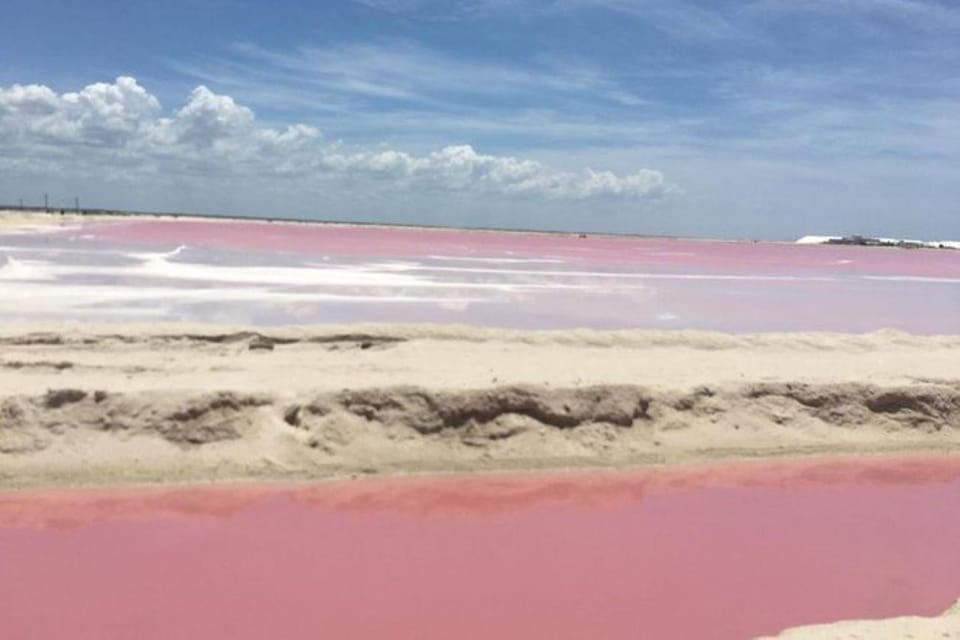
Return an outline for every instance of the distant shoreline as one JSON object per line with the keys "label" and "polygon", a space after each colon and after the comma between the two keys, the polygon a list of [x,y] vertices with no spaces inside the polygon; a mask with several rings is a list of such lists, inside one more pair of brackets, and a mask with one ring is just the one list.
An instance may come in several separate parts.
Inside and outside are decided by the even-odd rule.
{"label": "distant shoreline", "polygon": [[148,219],[152,218],[205,221],[256,222],[398,229],[474,232],[576,237],[594,237],[699,241],[726,243],[803,244],[844,244],[882,248],[934,249],[960,249],[960,241],[945,241],[901,240],[856,235],[840,236],[823,236],[809,235],[793,240],[780,240],[745,238],[714,238],[694,236],[575,230],[516,228],[479,226],[461,227],[450,225],[338,220],[334,219],[311,219],[284,217],[247,216],[232,214],[214,214],[182,212],[127,210],[95,208],[46,208],[42,206],[24,206],[0,204],[0,218],[7,215],[69,216],[82,219],[115,218],[128,219]]}
{"label": "distant shoreline", "polygon": [[641,238],[661,240],[681,240],[740,244],[747,243],[779,244],[844,245],[899,249],[918,249],[953,250],[960,249],[960,241],[944,240],[911,240],[863,236],[858,234],[842,236],[825,236],[809,235],[793,240],[774,240],[754,238],[712,238],[693,236],[638,233],[620,233],[613,231],[595,231],[548,229],[535,229],[512,227],[460,227],[452,225],[393,222],[373,222],[350,220],[255,216],[232,214],[197,213],[173,211],[151,211],[92,208],[62,208],[0,204],[0,217],[8,215],[70,216],[85,219],[109,218],[140,219],[154,218],[180,220],[239,222],[257,222],[393,229],[412,229],[432,231],[450,231],[555,236],[571,236],[603,238]]}
{"label": "distant shoreline", "polygon": [[126,218],[153,218],[210,221],[266,222],[272,223],[384,228],[438,230],[472,232],[510,233],[515,234],[639,238],[699,240],[721,242],[757,242],[790,243],[788,241],[738,239],[702,238],[689,236],[607,232],[595,232],[579,230],[541,229],[494,227],[463,227],[435,224],[397,223],[377,221],[360,221],[282,217],[247,216],[232,214],[216,214],[106,209],[96,208],[45,208],[41,206],[23,206],[0,204],[0,216],[7,214],[36,214],[50,216],[71,216],[85,218],[107,217]]}

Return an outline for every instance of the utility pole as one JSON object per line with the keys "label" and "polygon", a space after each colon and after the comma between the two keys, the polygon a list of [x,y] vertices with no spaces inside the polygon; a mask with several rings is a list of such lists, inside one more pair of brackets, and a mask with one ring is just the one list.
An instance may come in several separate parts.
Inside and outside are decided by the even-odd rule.
{"label": "utility pole", "polygon": [[22,211],[23,207],[23,200],[21,197],[19,200],[19,207]]}
{"label": "utility pole", "polygon": [[79,199],[76,195],[74,199],[75,201],[75,210],[78,214],[79,212]]}
{"label": "utility pole", "polygon": [[48,198],[48,194],[44,192],[44,208],[45,212],[49,213]]}

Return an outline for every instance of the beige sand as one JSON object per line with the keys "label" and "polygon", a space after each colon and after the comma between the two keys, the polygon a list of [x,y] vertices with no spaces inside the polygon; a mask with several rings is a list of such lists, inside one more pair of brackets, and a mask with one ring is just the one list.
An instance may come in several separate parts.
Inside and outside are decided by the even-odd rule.
{"label": "beige sand", "polygon": [[787,630],[775,637],[784,640],[903,640],[907,639],[920,640],[960,640],[960,599],[956,604],[939,617],[927,617],[911,616],[880,620],[848,621],[802,627]]}
{"label": "beige sand", "polygon": [[917,337],[891,331],[868,335],[797,334],[738,336],[697,332],[525,332],[448,327],[364,326],[251,330],[206,326],[7,326],[0,328],[0,488],[258,479],[310,479],[366,473],[405,473],[683,464],[721,459],[836,454],[960,451],[960,337]]}
{"label": "beige sand", "polygon": [[96,221],[119,221],[122,217],[96,214],[83,214],[66,212],[62,215],[58,212],[47,213],[30,211],[8,210],[0,209],[0,233],[29,232],[60,227],[75,226],[83,222]]}
{"label": "beige sand", "polygon": [[[581,235],[577,232],[513,229],[457,227],[440,225],[425,225],[325,220],[307,219],[285,219],[229,216],[223,215],[193,215],[173,213],[157,213],[112,211],[80,213],[66,209],[63,214],[52,208],[50,212],[9,209],[0,209],[0,233],[41,230],[62,226],[71,226],[86,222],[128,222],[134,220],[167,220],[248,224],[252,222],[267,222],[274,225],[321,225],[329,227],[361,227],[367,229],[385,229],[450,230],[460,233],[529,235],[568,236]],[[591,233],[591,237],[635,237],[621,234]],[[729,241],[704,239],[705,242],[749,242],[735,240]],[[687,238],[687,241],[699,239]]]}

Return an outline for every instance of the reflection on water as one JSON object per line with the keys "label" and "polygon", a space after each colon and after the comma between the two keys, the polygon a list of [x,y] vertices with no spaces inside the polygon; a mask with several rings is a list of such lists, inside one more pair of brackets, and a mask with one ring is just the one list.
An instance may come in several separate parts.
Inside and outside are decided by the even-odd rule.
{"label": "reflection on water", "polygon": [[335,511],[382,511],[417,515],[444,514],[484,517],[551,504],[564,504],[586,509],[642,500],[646,495],[681,490],[732,488],[760,488],[789,490],[836,486],[877,487],[948,483],[960,477],[960,456],[908,456],[895,459],[865,458],[795,461],[788,463],[735,463],[726,465],[617,472],[546,474],[511,474],[470,476],[406,477],[295,485],[225,485],[221,486],[59,491],[30,491],[0,494],[0,527],[40,527],[67,528],[104,520],[188,516],[229,517],[266,499],[284,499],[299,504]]}

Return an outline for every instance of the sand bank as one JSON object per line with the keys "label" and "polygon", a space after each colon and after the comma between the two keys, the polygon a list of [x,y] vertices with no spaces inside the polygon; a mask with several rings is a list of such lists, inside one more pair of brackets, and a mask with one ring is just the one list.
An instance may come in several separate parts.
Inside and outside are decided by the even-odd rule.
{"label": "sand bank", "polygon": [[15,327],[0,328],[0,488],[263,479],[310,479],[361,474],[483,471],[591,467],[623,468],[729,459],[840,454],[960,451],[960,337],[917,337],[889,331],[861,336],[830,334],[772,334],[737,336],[698,332],[524,332],[451,327],[407,326],[292,327],[272,330],[179,325],[103,326],[62,325]]}
{"label": "sand bank", "polygon": [[8,233],[38,231],[78,225],[85,222],[104,221],[114,221],[122,219],[121,217],[101,214],[85,214],[74,212],[68,210],[63,213],[51,208],[51,212],[11,210],[0,209],[0,233]]}
{"label": "sand bank", "polygon": [[960,638],[960,599],[956,604],[940,616],[934,617],[908,616],[879,620],[867,620],[845,621],[828,624],[807,626],[787,630],[775,637],[783,640],[851,640],[861,638],[868,638],[872,640],[901,640],[907,638],[919,640],[927,639],[954,640]]}

